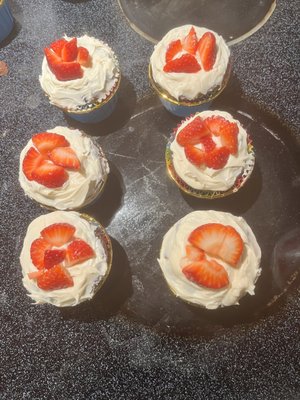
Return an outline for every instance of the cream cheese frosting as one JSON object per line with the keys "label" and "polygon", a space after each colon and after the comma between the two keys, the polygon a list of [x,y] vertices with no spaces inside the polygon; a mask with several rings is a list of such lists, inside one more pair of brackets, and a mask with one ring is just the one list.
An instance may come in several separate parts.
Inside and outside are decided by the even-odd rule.
{"label": "cream cheese frosting", "polygon": [[[165,60],[166,52],[170,43],[175,40],[184,39],[193,25],[185,25],[173,29],[168,32],[155,47],[150,59],[153,79],[159,85],[173,97],[178,100],[194,100],[208,93],[208,92],[221,85],[228,66],[230,55],[230,51],[223,38],[216,33],[207,29],[194,26],[199,41],[205,32],[211,32],[215,35],[217,48],[216,59],[213,68],[207,72],[203,68],[199,55],[196,53],[195,57],[201,66],[201,70],[195,73],[176,73],[164,72]],[[180,57],[183,53],[178,53],[175,58]]]}
{"label": "cream cheese frosting", "polygon": [[[195,118],[199,116],[203,119],[213,116],[220,116],[231,122],[235,122],[238,126],[239,130],[238,139],[238,150],[236,155],[230,155],[226,164],[222,169],[213,169],[201,164],[200,168],[193,164],[186,158],[184,148],[177,143],[176,139],[172,142],[170,148],[172,152],[172,159],[175,171],[182,180],[195,189],[204,190],[209,190],[224,191],[230,189],[234,184],[236,179],[243,171],[247,167],[254,163],[254,155],[248,152],[247,141],[247,133],[239,121],[234,119],[229,113],[222,111],[214,110],[216,111],[204,111],[200,113],[197,113],[190,118],[185,120],[178,129],[176,135],[188,124]],[[213,140],[219,145],[220,145],[218,137],[213,136]],[[200,144],[194,146],[202,149],[202,145]]]}
{"label": "cream cheese frosting", "polygon": [[[261,272],[260,264],[261,254],[261,250],[251,229],[244,219],[233,215],[229,213],[213,211],[196,211],[189,214],[184,217],[171,227],[164,237],[160,253],[159,263],[165,278],[172,291],[178,296],[187,301],[210,309],[239,304],[239,299],[247,293],[254,295],[255,284]],[[185,247],[188,242],[188,238],[191,232],[198,226],[212,222],[233,226],[241,236],[244,243],[244,250],[236,269],[218,258],[217,262],[224,266],[229,276],[229,286],[222,289],[209,289],[198,285],[188,280],[182,272],[182,268],[180,264],[181,259],[185,256]]]}
{"label": "cream cheese frosting", "polygon": [[[98,39],[85,35],[77,39],[77,45],[85,48],[89,51],[92,61],[91,67],[82,67],[84,73],[82,78],[66,81],[61,81],[57,79],[50,69],[47,62],[46,57],[44,57],[42,65],[42,73],[39,77],[41,87],[48,96],[51,103],[61,108],[69,110],[75,110],[79,106],[83,106],[89,103],[100,102],[107,97],[115,86],[120,76],[118,61],[114,53],[108,45]],[[64,36],[65,39],[69,41],[71,38]]]}
{"label": "cream cheese frosting", "polygon": [[29,181],[24,174],[22,168],[23,159],[30,147],[35,147],[31,139],[22,151],[20,155],[19,182],[24,191],[29,197],[46,206],[60,210],[75,209],[85,206],[94,200],[100,192],[103,186],[109,172],[109,166],[106,159],[92,140],[77,129],[70,129],[66,127],[58,126],[47,131],[63,135],[68,141],[71,147],[75,152],[81,164],[80,170],[67,170],[69,177],[62,187],[54,188],[49,188],[40,184],[35,181]]}
{"label": "cream cheese frosting", "polygon": [[[27,230],[20,257],[20,261],[23,275],[23,284],[29,293],[29,297],[34,300],[36,304],[49,303],[59,307],[74,306],[93,297],[96,288],[106,273],[108,268],[106,253],[100,240],[95,234],[98,225],[93,225],[83,218],[76,212],[55,211],[51,213],[41,216],[32,221]],[[30,248],[33,241],[39,237],[42,230],[53,223],[60,223],[62,222],[72,224],[76,229],[75,234],[76,238],[82,239],[92,247],[96,256],[81,263],[68,268],[68,270],[72,277],[74,282],[74,286],[63,289],[47,291],[40,289],[37,285],[35,279],[28,279],[28,273],[38,271],[33,264],[30,255]]]}

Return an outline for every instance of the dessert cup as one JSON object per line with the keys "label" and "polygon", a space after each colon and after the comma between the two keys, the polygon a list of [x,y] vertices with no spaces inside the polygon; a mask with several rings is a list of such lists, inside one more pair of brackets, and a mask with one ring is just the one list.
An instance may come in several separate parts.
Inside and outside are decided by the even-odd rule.
{"label": "dessert cup", "polygon": [[[196,211],[188,214],[173,225],[163,238],[160,254],[158,261],[163,273],[165,279],[170,289],[175,295],[188,303],[209,309],[240,304],[239,300],[246,294],[254,295],[255,284],[261,272],[260,264],[261,256],[261,251],[252,230],[243,218],[227,213],[209,210],[211,211]],[[224,261],[217,256],[210,257],[207,253],[206,256],[209,260],[215,259],[225,270],[228,275],[229,282],[226,287],[216,289],[197,284],[186,277],[183,272],[183,260],[186,260],[186,254],[185,250],[186,246],[189,242],[191,232],[200,226],[204,226],[206,224],[221,224],[227,227],[234,228],[240,236],[243,242],[243,249],[237,264],[233,268],[229,263]]]}
{"label": "dessert cup", "polygon": [[[51,43],[49,48],[45,48],[45,55],[42,66],[42,73],[39,78],[41,86],[51,103],[59,108],[72,118],[83,123],[97,123],[109,117],[115,109],[118,97],[118,91],[121,79],[119,64],[116,56],[110,47],[105,43],[95,38],[86,35],[76,38],[70,38],[66,36],[58,41]],[[77,48],[75,48],[75,59],[71,62],[67,62],[63,61],[63,50],[52,50],[57,48],[62,41],[68,44],[75,41]],[[57,69],[67,66],[69,69],[69,64],[76,64],[77,69],[73,75],[66,73],[66,69],[62,71],[63,75],[61,77],[61,69],[57,73]],[[79,49],[83,48],[88,52],[88,57],[85,61],[79,60]]]}
{"label": "dessert cup", "polygon": [[27,196],[36,201],[41,205],[51,210],[78,210],[88,206],[97,200],[101,194],[105,186],[109,171],[109,167],[108,162],[99,144],[79,130],[59,126],[49,130],[45,133],[55,133],[65,138],[75,152],[80,162],[80,168],[76,170],[67,168],[68,179],[61,186],[55,187],[48,187],[37,181],[28,179],[24,171],[24,161],[31,147],[36,148],[31,138],[22,151],[20,157],[19,180],[21,186]]}
{"label": "dessert cup", "polygon": [[[27,230],[20,257],[23,277],[23,285],[29,293],[28,296],[37,304],[49,303],[58,307],[62,307],[75,306],[85,301],[92,299],[96,293],[100,290],[108,276],[111,268],[112,260],[112,248],[110,239],[102,225],[90,216],[85,214],[81,214],[77,212],[56,211],[49,214],[43,215],[32,221]],[[60,263],[69,273],[73,281],[73,286],[50,290],[46,290],[39,287],[38,282],[38,278],[30,278],[30,274],[39,273],[51,270],[47,270],[42,268],[39,269],[35,266],[31,252],[31,247],[33,242],[40,237],[42,230],[54,224],[70,224],[76,228],[74,235],[69,242],[58,248],[66,250],[70,242],[80,239],[83,240],[94,250],[94,256],[84,261],[74,265],[68,265],[65,260]]]}
{"label": "dessert cup", "polygon": [[[172,134],[166,146],[165,156],[167,171],[171,178],[181,190],[189,195],[199,198],[208,199],[213,199],[225,197],[235,193],[244,185],[251,175],[255,164],[255,155],[252,140],[238,120],[234,119],[228,112],[217,111],[205,111],[200,113],[196,113],[180,123],[177,128]],[[239,129],[238,138],[238,153],[235,155],[230,155],[226,164],[223,168],[217,170],[204,166],[198,167],[194,165],[186,158],[184,150],[176,141],[176,137],[181,130],[191,121],[198,117],[204,119],[217,116],[225,119],[231,123],[236,123]]]}
{"label": "dessert cup", "polygon": [[4,40],[11,32],[14,26],[14,21],[10,8],[9,4],[7,0],[0,0],[0,42]]}

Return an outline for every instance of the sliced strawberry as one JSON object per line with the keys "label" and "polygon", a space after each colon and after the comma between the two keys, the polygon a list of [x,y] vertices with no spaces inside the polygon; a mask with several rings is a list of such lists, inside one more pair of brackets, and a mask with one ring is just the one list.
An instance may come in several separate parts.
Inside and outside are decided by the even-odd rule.
{"label": "sliced strawberry", "polygon": [[72,148],[68,147],[56,147],[56,148],[52,150],[49,154],[49,158],[52,160],[54,164],[64,167],[76,170],[80,169],[81,164],[80,163],[79,159],[77,157],[75,152]]}
{"label": "sliced strawberry", "polygon": [[59,264],[54,266],[49,270],[45,270],[43,274],[37,278],[37,284],[39,288],[46,291],[55,290],[66,288],[74,286],[73,280],[68,270],[60,265]]}
{"label": "sliced strawberry", "polygon": [[204,149],[205,152],[209,152],[215,149],[216,145],[216,144],[212,138],[212,136],[210,135],[206,135],[200,139],[200,143],[203,145]]}
{"label": "sliced strawberry", "polygon": [[59,247],[65,244],[71,240],[74,234],[76,229],[73,225],[66,223],[54,223],[45,228],[41,231],[41,236],[49,243],[54,246]]}
{"label": "sliced strawberry", "polygon": [[33,143],[40,153],[48,155],[47,154],[56,147],[60,147],[69,146],[69,143],[64,136],[59,134],[47,132],[42,132],[34,135],[32,138]]}
{"label": "sliced strawberry", "polygon": [[219,257],[233,267],[236,267],[241,256],[243,252],[244,244],[242,239],[240,235],[234,228],[230,226],[226,226],[226,235],[222,245],[219,251]]}
{"label": "sliced strawberry", "polygon": [[206,32],[200,39],[198,44],[197,51],[199,54],[204,71],[208,71],[212,69],[214,65],[216,57],[216,40],[214,34],[210,32]]}
{"label": "sliced strawberry", "polygon": [[196,147],[191,145],[187,145],[184,149],[186,158],[193,164],[197,166],[199,166],[205,163],[206,159],[206,155],[204,151]]}
{"label": "sliced strawberry", "polygon": [[164,72],[185,73],[193,73],[197,72],[201,70],[201,66],[200,65],[194,56],[190,54],[183,54],[181,57],[173,59],[165,64],[164,69],[163,67]]}
{"label": "sliced strawberry", "polygon": [[56,41],[51,43],[50,45],[50,49],[51,49],[61,58],[62,50],[64,46],[67,42],[64,38],[62,38]]}
{"label": "sliced strawberry", "polygon": [[57,188],[62,186],[68,179],[68,174],[63,167],[54,164],[48,160],[44,160],[32,173],[32,179],[40,184],[49,188]]}
{"label": "sliced strawberry", "polygon": [[186,247],[186,257],[191,261],[200,261],[205,258],[205,252],[201,249],[190,244],[187,244]]}
{"label": "sliced strawberry", "polygon": [[61,55],[62,61],[67,62],[71,62],[76,60],[78,51],[77,46],[77,38],[74,38],[69,41],[65,43],[64,47],[62,49]]}
{"label": "sliced strawberry", "polygon": [[43,270],[38,270],[40,271],[36,271],[28,273],[27,275],[29,279],[36,279],[41,276],[42,276],[44,272]]}
{"label": "sliced strawberry", "polygon": [[68,266],[72,266],[76,264],[81,263],[87,260],[88,259],[95,257],[95,253],[91,246],[85,242],[86,241],[80,239],[76,239],[69,244],[67,248],[66,260]]}
{"label": "sliced strawberry", "polygon": [[189,236],[188,241],[193,245],[205,251],[211,256],[219,256],[219,253],[226,235],[226,228],[224,225],[217,223],[209,223],[200,226],[193,230]]}
{"label": "sliced strawberry", "polygon": [[165,59],[166,63],[167,63],[173,59],[182,49],[182,45],[180,40],[178,39],[179,40],[175,40],[170,43],[167,49]]}
{"label": "sliced strawberry", "polygon": [[219,147],[206,154],[205,162],[208,167],[214,169],[219,169],[223,168],[226,164],[228,160],[230,153],[227,147]]}
{"label": "sliced strawberry", "polygon": [[211,133],[216,136],[219,136],[220,134],[221,129],[228,124],[228,121],[224,118],[220,116],[213,116],[206,118],[204,121],[205,124]]}
{"label": "sliced strawberry", "polygon": [[204,259],[200,261],[191,263],[191,264],[186,266],[181,270],[187,279],[199,285],[206,287],[210,289],[220,289],[228,286],[229,282],[229,278],[227,272],[223,266],[218,263],[214,260],[209,261]]}
{"label": "sliced strawberry", "polygon": [[42,238],[38,238],[32,242],[30,249],[30,255],[32,262],[36,267],[39,270],[44,268],[44,255],[47,250],[51,248],[51,244],[49,242]]}
{"label": "sliced strawberry", "polygon": [[189,32],[187,36],[183,39],[182,44],[183,49],[187,51],[189,53],[193,55],[196,53],[198,42],[197,36],[194,27],[192,27]]}
{"label": "sliced strawberry", "polygon": [[206,126],[200,117],[196,117],[190,122],[182,129],[179,132],[176,137],[177,142],[182,146],[190,145],[194,145],[199,143],[201,142],[201,138],[205,136],[210,134],[210,133]]}
{"label": "sliced strawberry", "polygon": [[45,48],[44,50],[48,65],[50,69],[57,79],[62,81],[78,79],[82,78],[83,74],[83,70],[78,62],[62,62],[60,57],[56,55],[56,53],[49,48]]}
{"label": "sliced strawberry", "polygon": [[25,156],[22,163],[22,170],[24,174],[29,181],[33,180],[32,174],[35,169],[43,162],[44,158],[44,156],[39,153],[34,147],[30,147]]}
{"label": "sliced strawberry", "polygon": [[45,269],[49,269],[65,260],[66,252],[64,249],[48,249],[50,250],[46,250],[44,254],[44,267]]}
{"label": "sliced strawberry", "polygon": [[220,132],[220,136],[222,145],[228,148],[229,152],[234,155],[237,153],[238,149],[238,137],[239,129],[237,124],[228,122],[229,123],[225,125],[221,128]]}
{"label": "sliced strawberry", "polygon": [[91,65],[91,58],[87,49],[83,47],[78,47],[77,60],[77,62],[81,65],[85,67],[90,67]]}

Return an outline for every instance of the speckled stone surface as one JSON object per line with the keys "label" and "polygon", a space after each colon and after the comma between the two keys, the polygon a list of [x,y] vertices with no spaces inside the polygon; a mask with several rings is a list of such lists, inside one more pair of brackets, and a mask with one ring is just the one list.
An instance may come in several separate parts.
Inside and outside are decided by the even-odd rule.
{"label": "speckled stone surface", "polygon": [[[149,293],[146,282],[151,279],[151,287],[162,279],[156,260],[161,237],[157,235],[156,229],[160,230],[157,215],[167,226],[194,208],[193,203],[181,196],[171,182],[161,181],[164,165],[162,148],[150,154],[150,149],[155,148],[157,134],[162,131],[163,141],[168,139],[161,119],[150,113],[158,106],[155,101],[148,104],[142,99],[152,93],[147,80],[147,65],[153,46],[130,29],[116,1],[43,1],[15,0],[10,2],[16,21],[16,31],[0,47],[0,59],[8,64],[10,74],[0,78],[0,207],[1,213],[0,236],[1,272],[0,293],[0,398],[5,400],[26,399],[89,399],[208,399],[295,400],[300,397],[299,361],[300,357],[299,339],[300,319],[299,285],[293,285],[281,299],[258,318],[240,321],[217,321],[196,335],[177,332],[168,333],[167,326],[176,320],[176,309],[170,308],[166,320],[158,321],[154,318],[157,304],[151,300],[156,293]],[[60,310],[54,307],[31,305],[21,282],[21,273],[18,259],[26,229],[30,221],[46,211],[25,197],[18,183],[19,153],[33,133],[59,125],[78,126],[49,104],[41,90],[38,80],[43,56],[42,47],[63,34],[80,36],[85,33],[106,40],[119,57],[123,78],[120,94],[119,117],[95,127],[82,127],[86,132],[94,135],[104,148],[111,164],[112,172],[102,199],[89,211],[103,223],[113,240],[115,264],[108,284],[92,304],[81,310]],[[272,128],[297,135],[299,128],[299,54],[297,46],[299,4],[295,1],[280,2],[268,23],[252,37],[233,48],[234,72],[227,96],[229,102],[232,89],[241,101],[246,99],[249,109],[259,106],[261,110],[258,114],[270,118]],[[295,208],[294,215],[289,215],[287,204],[282,204],[281,227],[300,226],[300,220],[295,203],[290,199]],[[147,129],[135,132],[136,121],[149,111],[154,132],[153,138]],[[177,210],[166,207],[168,195],[180,198]],[[138,263],[145,255],[153,259],[153,270]],[[300,180],[296,172],[291,184],[297,190]],[[246,210],[240,205],[240,213],[253,213],[253,203]],[[146,161],[137,166],[135,162],[144,152]],[[274,196],[274,204],[279,208],[281,196]],[[261,180],[266,183],[272,175],[270,170]],[[145,201],[145,213],[136,214]],[[169,124],[178,122],[165,113]],[[258,226],[270,222],[260,218]],[[284,167],[294,170],[292,161]],[[261,199],[262,206],[267,210],[269,205]],[[183,313],[184,307],[178,301],[178,309]],[[166,289],[163,300],[171,296]],[[229,106],[239,107],[237,100]]]}

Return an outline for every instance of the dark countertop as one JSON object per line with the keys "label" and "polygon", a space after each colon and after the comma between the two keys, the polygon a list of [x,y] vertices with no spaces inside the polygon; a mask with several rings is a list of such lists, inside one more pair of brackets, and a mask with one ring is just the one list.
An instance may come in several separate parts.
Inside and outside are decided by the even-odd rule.
{"label": "dark countertop", "polygon": [[[223,323],[203,335],[185,335],[160,331],[155,325],[122,311],[138,291],[143,295],[143,284],[134,258],[142,256],[142,251],[150,251],[144,243],[141,251],[129,238],[134,235],[140,240],[145,240],[138,230],[149,229],[152,210],[147,210],[144,220],[132,211],[139,195],[143,200],[148,195],[153,202],[161,201],[128,185],[140,178],[126,175],[125,164],[118,163],[118,156],[133,159],[122,152],[128,145],[124,130],[134,129],[135,125],[122,129],[129,120],[105,126],[99,136],[112,164],[111,191],[119,196],[111,205],[100,210],[93,210],[112,236],[117,260],[123,260],[123,273],[116,271],[111,283],[104,294],[104,306],[97,315],[92,313],[86,319],[79,313],[63,312],[53,306],[32,306],[21,283],[21,273],[18,259],[26,229],[30,221],[46,211],[25,197],[18,183],[18,169],[19,153],[34,132],[45,130],[55,126],[72,124],[60,111],[49,105],[41,90],[38,80],[43,55],[42,48],[63,34],[78,36],[87,33],[108,42],[118,55],[123,73],[122,104],[125,119],[134,112],[138,115],[140,104],[147,109],[143,99],[152,93],[147,80],[147,65],[153,46],[130,29],[116,1],[46,1],[12,0],[11,7],[17,22],[16,31],[0,48],[0,59],[8,63],[9,75],[0,79],[0,163],[1,167],[0,202],[1,207],[0,246],[1,259],[0,310],[1,331],[0,336],[0,398],[4,400],[29,399],[232,399],[294,400],[300,397],[299,359],[300,289],[294,284],[277,303],[257,319],[230,324]],[[233,86],[238,87],[240,98],[257,107],[276,124],[297,137],[299,126],[299,52],[296,47],[299,34],[299,6],[296,0],[287,2],[280,2],[268,23],[252,36],[232,49],[234,60]],[[150,179],[152,172],[164,167],[162,161],[155,157],[138,172]],[[128,226],[117,226],[123,212],[128,214]],[[184,201],[179,211],[180,217],[193,208]],[[159,216],[170,223],[172,210],[164,210]],[[161,239],[153,233],[152,242],[157,246]],[[157,267],[153,271],[154,278],[162,279]],[[113,297],[108,291],[117,288],[118,294]],[[299,213],[295,214],[295,223],[300,225]],[[136,194],[134,200],[128,196],[133,189]],[[113,133],[120,129],[120,138]],[[141,131],[141,143],[146,137]]]}

